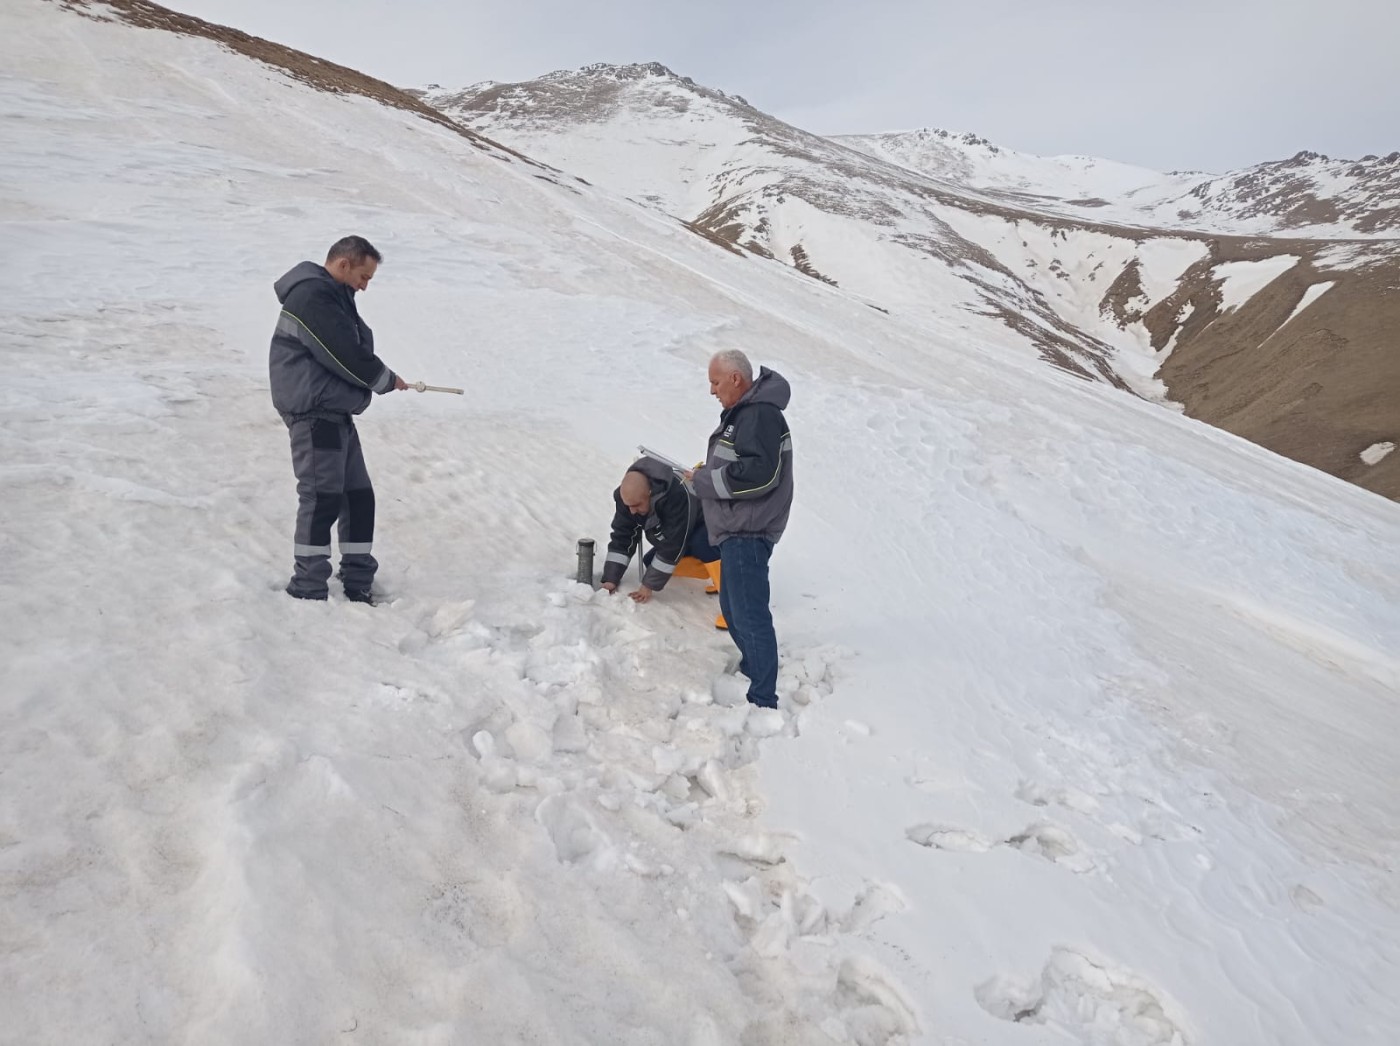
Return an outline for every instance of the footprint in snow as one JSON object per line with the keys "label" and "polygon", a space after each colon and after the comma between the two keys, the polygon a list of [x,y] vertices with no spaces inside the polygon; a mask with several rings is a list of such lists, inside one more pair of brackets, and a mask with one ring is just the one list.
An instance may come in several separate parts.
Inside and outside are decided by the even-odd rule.
{"label": "footprint in snow", "polygon": [[1089,872],[1094,866],[1093,861],[1082,853],[1075,837],[1066,830],[1050,824],[1036,823],[1005,839],[989,840],[972,831],[952,826],[933,823],[923,823],[906,828],[906,837],[912,842],[928,848],[962,853],[985,853],[998,846],[1006,846],[1042,857],[1077,873]]}
{"label": "footprint in snow", "polygon": [[993,844],[987,841],[975,833],[955,827],[935,824],[919,824],[906,829],[907,838],[919,845],[930,848],[960,852],[978,853],[987,852]]}
{"label": "footprint in snow", "polygon": [[[1181,1046],[1189,1041],[1183,1029],[1186,1023],[1173,1004],[1151,982],[1129,970],[1105,961],[1092,959],[1071,948],[1057,947],[1036,977],[995,976],[973,990],[978,1003],[991,1015],[1011,1022],[1054,1026],[1076,1040],[1135,1044],[1139,1046]],[[1107,1028],[1113,1036],[1111,1040],[1102,1035]]]}

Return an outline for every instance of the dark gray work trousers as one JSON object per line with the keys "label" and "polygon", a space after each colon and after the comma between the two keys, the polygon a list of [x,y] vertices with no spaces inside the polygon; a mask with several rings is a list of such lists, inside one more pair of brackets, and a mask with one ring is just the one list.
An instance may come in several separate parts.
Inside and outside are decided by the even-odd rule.
{"label": "dark gray work trousers", "polygon": [[369,590],[378,565],[371,553],[375,514],[375,499],[357,431],[348,415],[341,421],[313,418],[288,421],[292,459],[299,501],[294,540],[295,567],[287,591],[302,598],[326,599],[331,571],[331,527],[338,522],[340,576],[346,590]]}

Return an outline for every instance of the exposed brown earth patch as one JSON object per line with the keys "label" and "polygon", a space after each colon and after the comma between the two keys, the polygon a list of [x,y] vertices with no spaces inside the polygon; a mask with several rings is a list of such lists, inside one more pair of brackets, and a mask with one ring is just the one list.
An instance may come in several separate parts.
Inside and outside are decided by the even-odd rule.
{"label": "exposed brown earth patch", "polygon": [[1110,285],[1100,305],[1100,313],[1110,316],[1121,329],[1142,319],[1144,312],[1133,303],[1145,299],[1145,292],[1141,278],[1141,265],[1139,259],[1133,258]]}
{"label": "exposed brown earth patch", "polygon": [[[1144,316],[1155,345],[1165,345],[1175,332],[1177,341],[1159,374],[1173,399],[1183,403],[1187,414],[1392,499],[1400,499],[1400,463],[1393,454],[1372,467],[1361,460],[1361,452],[1375,443],[1400,439],[1400,258],[1383,259],[1360,270],[1327,271],[1315,245],[1242,243],[1225,240],[1212,242],[1212,255],[1187,272],[1177,292]],[[1210,269],[1221,262],[1256,259],[1288,250],[1303,259],[1235,309],[1222,314],[1220,286]],[[1311,285],[1330,282],[1334,284],[1297,315],[1292,315]]]}
{"label": "exposed brown earth patch", "polygon": [[770,260],[773,256],[772,252],[751,235],[752,231],[741,215],[742,201],[726,200],[715,204],[703,211],[692,220],[682,222],[684,227],[708,240],[737,254],[742,254],[744,250]]}
{"label": "exposed brown earth patch", "polygon": [[821,273],[811,264],[805,249],[801,244],[795,244],[790,250],[794,266],[797,270],[808,276],[833,286],[838,286],[837,281]]}

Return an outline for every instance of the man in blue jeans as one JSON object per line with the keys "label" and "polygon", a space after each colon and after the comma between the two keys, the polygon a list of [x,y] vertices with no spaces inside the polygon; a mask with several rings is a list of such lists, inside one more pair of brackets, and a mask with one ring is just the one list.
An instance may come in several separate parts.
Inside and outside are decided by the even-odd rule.
{"label": "man in blue jeans", "polygon": [[761,367],[756,378],[748,357],[739,350],[724,350],[710,359],[708,375],[711,391],[723,407],[718,427],[710,437],[706,464],[687,474],[699,499],[710,540],[719,548],[723,580],[720,592],[721,609],[741,657],[739,669],[750,681],[747,701],[760,707],[777,708],[778,652],[771,614],[768,566],[772,550],[787,525],[793,494],[792,442],[783,412],[790,400],[790,385],[780,374]]}

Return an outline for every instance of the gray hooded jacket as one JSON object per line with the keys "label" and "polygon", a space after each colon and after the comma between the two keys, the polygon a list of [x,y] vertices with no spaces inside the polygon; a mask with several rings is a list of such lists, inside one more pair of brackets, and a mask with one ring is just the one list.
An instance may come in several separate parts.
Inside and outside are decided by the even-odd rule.
{"label": "gray hooded jacket", "polygon": [[719,425],[709,439],[707,462],[693,474],[693,486],[701,502],[709,538],[716,546],[731,536],[759,536],[778,542],[786,527],[793,498],[792,438],[783,412],[790,400],[790,385],[784,377],[764,367],[753,384],[738,402],[721,413]]}
{"label": "gray hooded jacket", "polygon": [[288,423],[303,418],[322,418],[344,422],[349,415],[361,413],[369,404],[373,393],[384,393],[394,388],[395,374],[375,355],[372,330],[358,316],[352,289],[334,279],[324,267],[310,261],[300,263],[275,282],[274,289],[282,308],[271,343],[269,361],[270,387],[274,406]]}

